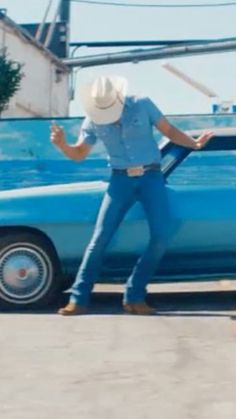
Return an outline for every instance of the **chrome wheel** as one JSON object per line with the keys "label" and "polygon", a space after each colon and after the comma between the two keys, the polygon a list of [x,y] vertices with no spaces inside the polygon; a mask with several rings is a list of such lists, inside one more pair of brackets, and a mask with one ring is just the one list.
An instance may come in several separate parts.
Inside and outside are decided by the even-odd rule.
{"label": "chrome wheel", "polygon": [[28,304],[38,301],[46,295],[52,284],[53,278],[53,268],[51,260],[47,253],[40,247],[32,243],[21,243],[17,242],[5,247],[0,253],[0,295],[2,299],[8,302],[16,304]]}

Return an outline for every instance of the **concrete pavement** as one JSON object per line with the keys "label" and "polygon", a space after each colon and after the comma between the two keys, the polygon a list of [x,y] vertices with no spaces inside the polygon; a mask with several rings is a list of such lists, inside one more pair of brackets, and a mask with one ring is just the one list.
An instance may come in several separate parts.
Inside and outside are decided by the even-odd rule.
{"label": "concrete pavement", "polygon": [[172,290],[159,295],[155,294],[150,297],[151,302],[158,308],[158,315],[153,317],[135,317],[122,314],[120,307],[121,297],[119,293],[99,293],[93,297],[92,313],[83,317],[66,318],[56,315],[54,311],[37,313],[1,313],[0,358],[0,419],[157,419],[235,419],[236,413],[235,383],[236,379],[236,291],[215,293],[209,292],[176,292]]}

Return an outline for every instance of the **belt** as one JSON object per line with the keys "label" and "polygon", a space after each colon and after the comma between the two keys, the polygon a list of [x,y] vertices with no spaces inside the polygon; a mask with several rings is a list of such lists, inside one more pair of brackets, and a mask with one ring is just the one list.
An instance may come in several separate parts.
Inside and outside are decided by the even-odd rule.
{"label": "belt", "polygon": [[119,169],[113,168],[112,171],[113,174],[125,174],[129,176],[130,177],[139,176],[143,176],[145,172],[149,170],[160,171],[161,169],[161,168],[160,164],[152,163],[154,164],[151,164],[140,166],[133,167],[125,169]]}

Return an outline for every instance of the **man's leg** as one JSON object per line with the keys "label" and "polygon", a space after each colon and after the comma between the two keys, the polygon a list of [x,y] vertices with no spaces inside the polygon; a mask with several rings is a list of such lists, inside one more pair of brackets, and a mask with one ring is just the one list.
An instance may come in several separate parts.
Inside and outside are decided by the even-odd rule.
{"label": "man's leg", "polygon": [[149,226],[150,230],[150,241],[145,251],[136,264],[131,275],[128,279],[124,299],[124,304],[131,304],[143,302],[145,301],[146,287],[147,283],[149,282],[166,250],[171,234],[171,220],[166,190],[162,174],[158,172],[151,171],[146,173],[140,180],[139,198],[144,208]]}
{"label": "man's leg", "polygon": [[132,183],[128,177],[121,174],[112,176],[108,190],[105,195],[100,209],[95,228],[92,238],[85,252],[82,262],[71,291],[70,302],[85,306],[88,304],[91,291],[100,271],[102,261],[105,250],[111,239],[128,210],[134,203],[136,199],[134,188],[132,187]]}

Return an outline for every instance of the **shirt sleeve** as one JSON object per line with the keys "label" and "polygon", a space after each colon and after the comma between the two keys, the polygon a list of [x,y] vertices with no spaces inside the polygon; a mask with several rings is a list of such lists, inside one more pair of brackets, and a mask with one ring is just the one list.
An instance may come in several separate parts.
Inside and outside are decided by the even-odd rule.
{"label": "shirt sleeve", "polygon": [[150,98],[145,98],[144,101],[145,105],[150,121],[152,125],[156,125],[160,120],[163,116],[163,114],[160,110],[154,103]]}
{"label": "shirt sleeve", "polygon": [[97,141],[97,137],[92,123],[89,118],[85,118],[85,120],[83,121],[79,135],[79,140],[82,144],[83,143],[90,145],[94,145]]}

